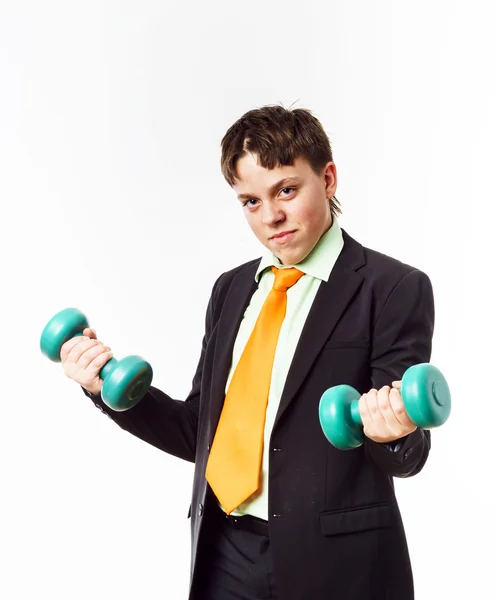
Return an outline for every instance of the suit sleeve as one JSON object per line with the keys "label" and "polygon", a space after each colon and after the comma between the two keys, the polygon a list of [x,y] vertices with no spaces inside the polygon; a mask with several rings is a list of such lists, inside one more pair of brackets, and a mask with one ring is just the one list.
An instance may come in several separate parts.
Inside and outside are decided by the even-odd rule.
{"label": "suit sleeve", "polygon": [[190,462],[195,462],[196,445],[202,376],[206,347],[213,328],[218,284],[220,277],[215,284],[207,308],[205,322],[205,333],[203,337],[200,357],[192,383],[191,390],[185,401],[172,398],[152,385],[140,402],[127,411],[119,412],[113,410],[104,403],[100,394],[94,395],[83,389],[84,393],[89,397],[98,408],[124,430],[163,451]]}
{"label": "suit sleeve", "polygon": [[[430,362],[435,316],[433,292],[430,280],[426,274],[418,270],[413,270],[398,283],[388,297],[376,322],[373,335],[371,362],[371,378],[373,388],[378,389],[397,380],[401,380],[406,370],[413,365]],[[431,433],[418,427],[413,433],[399,440],[395,451],[366,437],[365,442],[365,450],[369,457],[385,472],[394,477],[410,477],[420,472],[428,457],[431,444]]]}

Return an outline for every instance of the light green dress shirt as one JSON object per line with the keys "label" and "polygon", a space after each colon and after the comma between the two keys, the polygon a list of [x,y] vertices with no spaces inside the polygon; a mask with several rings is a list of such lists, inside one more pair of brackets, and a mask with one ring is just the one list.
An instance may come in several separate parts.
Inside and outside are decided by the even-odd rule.
{"label": "light green dress shirt", "polygon": [[254,278],[260,282],[244,314],[233,349],[232,363],[225,390],[226,394],[235,369],[247,342],[252,332],[263,304],[273,285],[275,277],[270,267],[287,268],[296,267],[305,273],[287,292],[287,308],[286,315],[281,327],[275,354],[267,408],[264,435],[264,442],[259,489],[233,512],[234,516],[247,514],[268,520],[268,464],[271,432],[278,408],[289,369],[305,322],[322,281],[328,281],[332,270],[343,247],[343,236],[338,220],[334,217],[332,226],[323,235],[311,253],[301,262],[296,265],[282,265],[277,257],[272,252],[265,250]]}

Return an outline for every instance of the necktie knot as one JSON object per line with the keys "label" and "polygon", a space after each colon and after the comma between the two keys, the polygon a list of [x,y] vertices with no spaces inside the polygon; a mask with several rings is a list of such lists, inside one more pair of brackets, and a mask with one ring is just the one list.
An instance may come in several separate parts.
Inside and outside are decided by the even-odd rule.
{"label": "necktie knot", "polygon": [[296,268],[282,269],[273,266],[272,271],[274,272],[275,278],[273,288],[274,289],[285,292],[297,282],[304,274],[303,272]]}

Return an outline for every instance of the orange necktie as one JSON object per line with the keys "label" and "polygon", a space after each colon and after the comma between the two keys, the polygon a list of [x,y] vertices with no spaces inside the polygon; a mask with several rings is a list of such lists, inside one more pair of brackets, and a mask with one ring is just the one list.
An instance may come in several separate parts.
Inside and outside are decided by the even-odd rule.
{"label": "orange necktie", "polygon": [[265,418],[275,352],[281,326],[286,313],[287,296],[286,292],[304,273],[295,268],[279,269],[272,267],[275,277],[274,284],[263,305],[251,335],[247,343],[231,380],[213,442],[206,470],[206,478],[225,511],[229,514],[258,489],[263,446]]}

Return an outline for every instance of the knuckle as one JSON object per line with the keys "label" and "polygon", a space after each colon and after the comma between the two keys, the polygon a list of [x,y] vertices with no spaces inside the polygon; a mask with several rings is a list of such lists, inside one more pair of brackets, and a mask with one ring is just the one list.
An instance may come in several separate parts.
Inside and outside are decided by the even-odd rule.
{"label": "knuckle", "polygon": [[100,368],[108,361],[110,357],[108,352],[101,352],[94,360],[94,365]]}
{"label": "knuckle", "polygon": [[92,365],[95,366],[101,366],[101,364],[105,363],[105,356],[103,352],[97,355],[92,362]]}
{"label": "knuckle", "polygon": [[385,411],[389,410],[390,406],[390,404],[387,398],[380,398],[378,402],[378,406],[381,411]]}
{"label": "knuckle", "polygon": [[87,354],[88,358],[93,358],[97,356],[104,351],[104,346],[101,344],[94,344],[92,347],[87,350],[85,354]]}
{"label": "knuckle", "polygon": [[374,413],[378,411],[379,407],[378,402],[376,398],[371,398],[369,397],[367,402],[367,406],[370,412]]}

